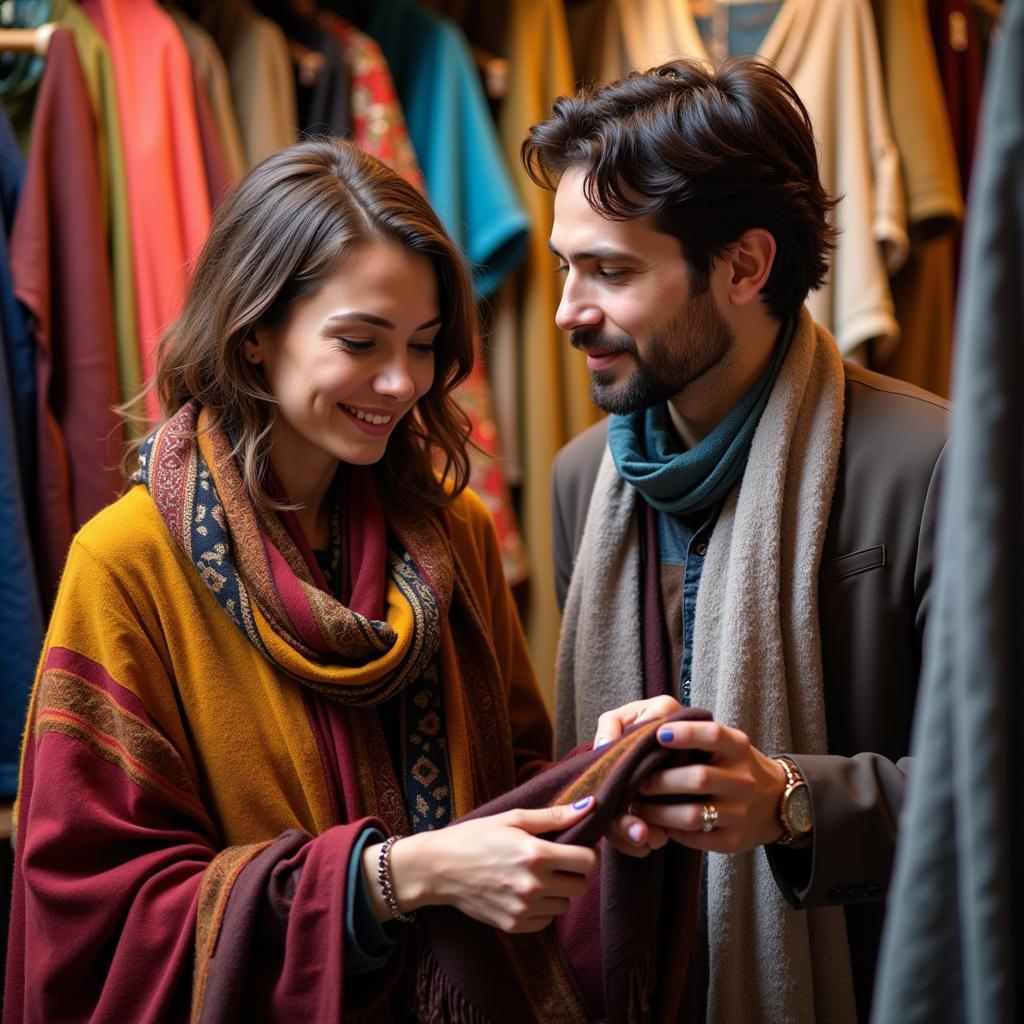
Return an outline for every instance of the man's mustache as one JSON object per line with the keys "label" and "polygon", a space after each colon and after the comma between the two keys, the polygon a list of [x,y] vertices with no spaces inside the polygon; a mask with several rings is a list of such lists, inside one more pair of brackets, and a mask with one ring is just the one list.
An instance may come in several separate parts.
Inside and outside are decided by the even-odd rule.
{"label": "man's mustache", "polygon": [[610,337],[603,337],[597,330],[578,330],[570,333],[570,343],[573,348],[580,351],[596,350],[604,354],[627,352],[634,355],[638,354],[637,346],[633,338],[628,335],[621,334]]}

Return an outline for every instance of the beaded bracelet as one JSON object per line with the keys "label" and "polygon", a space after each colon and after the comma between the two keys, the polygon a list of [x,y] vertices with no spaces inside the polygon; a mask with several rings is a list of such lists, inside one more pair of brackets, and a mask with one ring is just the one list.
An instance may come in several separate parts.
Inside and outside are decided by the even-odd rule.
{"label": "beaded bracelet", "polygon": [[408,924],[415,920],[415,912],[408,914],[403,913],[399,908],[394,895],[390,870],[390,852],[392,847],[401,837],[393,834],[382,843],[379,853],[377,879],[386,905],[395,920]]}

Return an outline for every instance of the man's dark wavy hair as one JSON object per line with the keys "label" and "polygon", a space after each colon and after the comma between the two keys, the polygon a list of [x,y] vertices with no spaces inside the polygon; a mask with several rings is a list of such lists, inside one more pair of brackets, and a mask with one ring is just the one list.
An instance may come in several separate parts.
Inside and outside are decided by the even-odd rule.
{"label": "man's dark wavy hair", "polygon": [[655,228],[678,238],[697,293],[707,288],[712,259],[723,257],[745,231],[759,227],[772,233],[778,250],[762,295],[770,313],[781,321],[794,314],[826,275],[836,233],[828,219],[835,202],[821,185],[812,126],[808,113],[793,87],[771,66],[751,58],[731,58],[715,68],[696,60],[677,60],[604,86],[585,86],[577,95],[556,100],[551,119],[535,124],[521,147],[525,167],[536,184],[553,190],[567,168],[583,168],[586,199],[598,213],[615,220],[649,215]]}

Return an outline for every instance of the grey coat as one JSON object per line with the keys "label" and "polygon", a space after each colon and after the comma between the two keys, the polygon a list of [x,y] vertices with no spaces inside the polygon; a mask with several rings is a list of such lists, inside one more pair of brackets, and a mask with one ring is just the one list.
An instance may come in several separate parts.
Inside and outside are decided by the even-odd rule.
{"label": "grey coat", "polygon": [[[860,1017],[867,1019],[885,897],[893,861],[897,822],[904,792],[911,727],[928,612],[938,498],[947,430],[947,402],[919,389],[846,362],[845,419],[837,483],[822,558],[819,602],[829,756],[809,756],[791,752],[809,785],[816,826],[809,849],[765,848],[783,894],[795,908],[839,903],[845,906]],[[553,479],[553,552],[558,602],[564,602],[607,432],[604,421],[575,438],[558,454]]]}

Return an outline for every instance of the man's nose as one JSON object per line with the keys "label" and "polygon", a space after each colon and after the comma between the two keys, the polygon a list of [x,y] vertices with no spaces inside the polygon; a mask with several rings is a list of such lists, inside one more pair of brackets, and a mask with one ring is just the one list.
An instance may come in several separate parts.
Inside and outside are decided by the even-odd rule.
{"label": "man's nose", "polygon": [[603,319],[603,313],[590,297],[588,287],[570,270],[564,284],[561,299],[555,317],[556,324],[563,331],[570,332],[585,327],[598,327]]}

